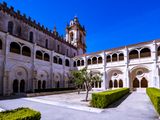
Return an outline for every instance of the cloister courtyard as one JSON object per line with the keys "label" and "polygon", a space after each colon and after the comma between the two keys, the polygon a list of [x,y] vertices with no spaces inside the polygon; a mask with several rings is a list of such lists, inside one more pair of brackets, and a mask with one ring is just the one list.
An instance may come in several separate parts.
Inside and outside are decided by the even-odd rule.
{"label": "cloister courtyard", "polygon": [[[85,97],[85,92],[82,92],[79,94],[76,92],[61,94],[50,95],[34,97],[28,97],[13,99],[4,99],[0,100],[0,107],[2,110],[6,110],[13,109],[20,107],[28,107],[41,112],[42,116],[42,120],[118,120],[116,119],[123,120],[158,120],[158,116],[149,98],[146,94],[144,90],[142,91],[138,90],[140,91],[134,92],[126,96],[119,101],[113,104],[107,108],[105,109],[100,109],[89,107],[89,102],[86,102],[82,101]],[[89,95],[89,99],[91,99],[91,92]]]}

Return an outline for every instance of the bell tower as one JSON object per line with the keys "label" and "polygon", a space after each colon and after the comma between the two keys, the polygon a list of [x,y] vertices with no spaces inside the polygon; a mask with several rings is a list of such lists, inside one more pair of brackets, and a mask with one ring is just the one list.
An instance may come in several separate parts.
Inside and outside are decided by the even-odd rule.
{"label": "bell tower", "polygon": [[70,23],[71,24],[67,25],[66,30],[66,41],[73,45],[73,46],[77,47],[78,53],[78,55],[83,54],[86,52],[86,31],[83,25],[82,27],[77,17],[74,17],[74,19],[70,21]]}

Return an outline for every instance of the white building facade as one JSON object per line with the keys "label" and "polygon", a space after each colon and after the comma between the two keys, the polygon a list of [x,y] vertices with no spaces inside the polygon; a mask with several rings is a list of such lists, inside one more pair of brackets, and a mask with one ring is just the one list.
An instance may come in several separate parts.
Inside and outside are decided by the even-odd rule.
{"label": "white building facade", "polygon": [[60,36],[57,31],[55,26],[52,32],[47,28],[33,20],[29,17],[27,18],[25,14],[21,15],[20,11],[15,11],[13,7],[8,7],[6,3],[2,3],[0,6],[0,95],[10,95],[14,93],[18,93],[34,92],[35,89],[60,88],[64,88],[73,87],[72,81],[69,80],[71,70],[81,69],[85,67],[89,70],[95,72],[100,72],[102,75],[102,82],[97,82],[93,84],[93,90],[103,90],[115,88],[128,87],[131,89],[138,88],[155,87],[160,88],[160,75],[159,71],[160,63],[160,40],[155,40],[138,44],[126,46],[119,48],[111,49],[89,54],[85,54],[86,50],[86,32],[84,27],[79,22],[77,17],[70,21],[66,28],[66,33],[65,37]]}

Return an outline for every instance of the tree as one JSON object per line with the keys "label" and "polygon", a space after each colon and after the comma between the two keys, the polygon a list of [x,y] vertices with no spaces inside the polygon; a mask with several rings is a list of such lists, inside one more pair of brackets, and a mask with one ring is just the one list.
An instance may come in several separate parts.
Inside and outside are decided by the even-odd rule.
{"label": "tree", "polygon": [[[92,84],[97,81],[100,82],[101,82],[101,74],[99,73],[94,74],[92,71],[87,71],[87,68],[86,67],[82,69],[78,71],[78,70],[70,72],[72,73],[72,76],[75,82],[76,86],[84,85],[85,86],[86,94],[85,101],[88,101],[88,96],[89,92],[92,88]],[[78,86],[79,91],[78,89],[79,93],[80,93],[80,89]]]}

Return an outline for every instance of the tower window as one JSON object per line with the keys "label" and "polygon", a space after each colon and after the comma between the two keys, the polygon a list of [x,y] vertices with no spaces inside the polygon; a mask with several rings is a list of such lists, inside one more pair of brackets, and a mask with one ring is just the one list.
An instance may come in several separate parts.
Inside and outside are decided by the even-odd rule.
{"label": "tower window", "polygon": [[20,36],[21,36],[21,27],[19,25],[17,28],[17,35]]}
{"label": "tower window", "polygon": [[70,41],[73,41],[73,32],[71,32],[70,35]]}

